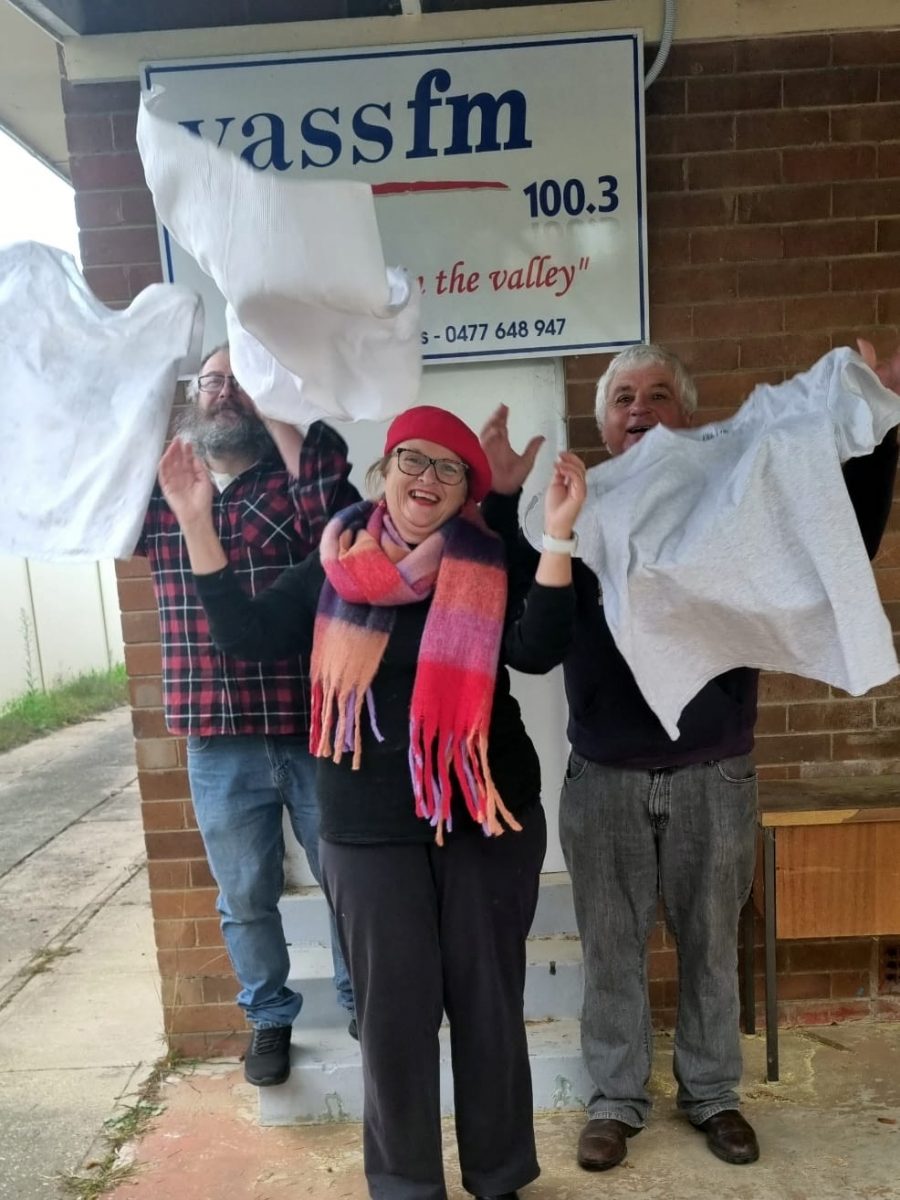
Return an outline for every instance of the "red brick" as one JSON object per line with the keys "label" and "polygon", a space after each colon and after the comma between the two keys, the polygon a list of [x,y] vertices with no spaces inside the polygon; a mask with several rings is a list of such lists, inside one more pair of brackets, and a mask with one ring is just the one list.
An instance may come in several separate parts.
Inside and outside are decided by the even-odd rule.
{"label": "red brick", "polygon": [[178,800],[155,800],[142,804],[142,812],[143,824],[145,832],[176,832],[188,828],[185,813],[185,800]]}
{"label": "red brick", "polygon": [[162,697],[161,680],[150,677],[141,677],[143,678],[129,680],[129,688],[132,706],[136,709],[143,708],[159,708],[162,704]]}
{"label": "red brick", "polygon": [[[166,800],[174,799],[181,800],[189,799],[190,793],[186,770],[176,769],[152,771],[142,771],[139,775],[139,784],[143,801]],[[194,857],[195,855],[186,851],[180,857]]]}
{"label": "red brick", "polygon": [[831,185],[824,183],[800,187],[782,187],[742,193],[737,198],[737,220],[741,223],[758,224],[816,220],[831,217]]}
{"label": "red brick", "polygon": [[122,614],[122,630],[124,643],[137,643],[155,641],[159,641],[159,621],[157,612],[131,612]]}
{"label": "red brick", "polygon": [[94,267],[88,266],[82,269],[84,277],[97,299],[106,304],[110,305],[126,301],[130,298],[129,285],[125,272],[120,266],[102,267]]}
{"label": "red brick", "polygon": [[146,184],[141,160],[137,152],[125,152],[79,156],[75,155],[70,157],[70,171],[73,184],[77,191],[134,187]]}
{"label": "red brick", "polygon": [[[778,992],[779,1000],[817,999],[831,997],[831,981],[829,973],[820,973],[793,973],[781,976],[778,981]],[[757,978],[757,998],[761,999],[763,995],[763,980]]]}
{"label": "red brick", "polygon": [[234,979],[219,976],[205,977],[201,980],[203,1003],[212,1004],[234,1002],[236,988]]}
{"label": "red brick", "polygon": [[828,334],[802,335],[792,333],[765,337],[743,338],[740,344],[740,366],[745,369],[772,367],[793,368],[806,366],[828,352],[831,347]]}
{"label": "red brick", "polygon": [[896,757],[900,756],[900,730],[876,730],[856,733],[837,733],[833,735],[833,758],[844,760],[875,758]]}
{"label": "red brick", "polygon": [[157,920],[153,923],[157,950],[182,949],[196,948],[197,942],[195,924],[190,921],[162,921]]}
{"label": "red brick", "polygon": [[667,298],[685,301],[722,300],[737,295],[737,271],[732,266],[715,266],[668,268],[649,271],[651,297],[657,300]]}
{"label": "red brick", "polygon": [[811,71],[798,71],[784,75],[783,105],[785,109],[874,103],[878,100],[879,72],[872,67],[841,67]]}
{"label": "red brick", "polygon": [[875,29],[862,32],[833,33],[831,38],[832,46],[832,63],[836,66],[845,66],[875,64],[887,64],[900,60],[900,30]]}
{"label": "red brick", "polygon": [[646,123],[647,155],[662,154],[681,154],[735,149],[734,117],[730,114],[701,116],[696,114],[688,116],[656,116],[648,118]]}
{"label": "red brick", "polygon": [[833,187],[833,215],[837,217],[844,216],[856,216],[877,215],[894,216],[900,209],[900,180],[880,180],[866,183],[865,187],[849,183],[836,183]]}
{"label": "red brick", "polygon": [[829,267],[827,262],[793,260],[766,264],[743,265],[738,268],[738,292],[742,299],[760,297],[805,294],[827,291],[829,283]]}
{"label": "red brick", "polygon": [[658,79],[645,94],[645,111],[648,116],[676,114],[681,114],[687,112],[686,89],[686,83],[682,80]]}
{"label": "red brick", "polygon": [[880,219],[877,223],[877,250],[882,253],[900,252],[900,218]]}
{"label": "red brick", "polygon": [[181,976],[192,977],[210,975],[232,976],[232,970],[225,948],[204,948],[187,949],[166,949],[158,951],[157,958],[161,976]]}
{"label": "red brick", "polygon": [[168,894],[163,889],[180,889],[188,886],[189,874],[189,864],[185,861],[160,860],[147,863],[148,876],[151,892],[151,905],[155,902],[156,897]]}
{"label": "red brick", "polygon": [[827,702],[793,704],[789,706],[789,727],[792,732],[831,731],[870,729],[874,727],[874,705],[872,701],[864,700],[831,700]]}
{"label": "red brick", "polygon": [[759,707],[756,728],[757,734],[779,734],[787,732],[787,708],[782,705],[763,705]]}
{"label": "red brick", "polygon": [[117,585],[120,607],[123,612],[144,611],[156,611],[156,602],[152,584],[149,576],[141,578],[118,578]]}
{"label": "red brick", "polygon": [[658,157],[650,159],[647,164],[647,189],[652,193],[684,191],[686,184],[686,175],[685,160],[679,155],[678,157]]}
{"label": "red brick", "polygon": [[900,68],[893,66],[882,68],[880,74],[881,84],[878,99],[883,102],[890,102],[900,100]]}
{"label": "red brick", "polygon": [[779,382],[783,379],[783,371],[734,371],[723,374],[717,374],[699,377],[696,381],[700,398],[700,405],[704,408],[720,408],[733,409],[743,402],[757,384]]}
{"label": "red brick", "polygon": [[900,326],[900,291],[891,293],[882,293],[878,298],[878,320],[880,324]]}
{"label": "red brick", "polygon": [[801,1025],[819,1026],[826,1025],[836,1025],[846,1021],[866,1019],[872,1015],[872,1003],[868,1000],[856,1001],[830,1001],[823,1003],[813,1003],[801,1001],[786,1005],[781,1014],[780,1024],[786,1027]]}
{"label": "red brick", "polygon": [[110,116],[105,113],[91,113],[89,114],[73,114],[65,117],[66,140],[67,148],[70,155],[92,154],[112,151],[114,147],[113,140],[113,126]]}
{"label": "red brick", "polygon": [[125,664],[129,677],[144,676],[159,676],[162,670],[161,649],[159,642],[143,644],[125,644]]}
{"label": "red brick", "polygon": [[820,68],[828,65],[830,57],[830,47],[828,38],[824,36],[805,35],[796,37],[760,38],[743,38],[736,43],[736,66],[739,71],[770,71]]}
{"label": "red brick", "polygon": [[203,845],[199,832],[191,831],[148,831],[145,837],[149,859],[178,859],[196,857],[203,852]]}
{"label": "red brick", "polygon": [[877,701],[875,709],[875,724],[879,729],[894,728],[900,728],[900,699],[886,699]]}
{"label": "red brick", "polygon": [[811,258],[872,253],[875,249],[877,222],[873,220],[858,220],[815,222],[784,227],[784,257],[789,258]]}
{"label": "red brick", "polygon": [[175,919],[194,918],[205,919],[217,916],[216,909],[217,888],[203,888],[189,889],[185,887],[176,890],[158,891],[150,896],[154,915],[158,919]]}
{"label": "red brick", "polygon": [[728,229],[695,230],[690,235],[690,259],[691,263],[757,261],[765,259],[780,259],[782,255],[782,230],[776,227],[740,227]]}
{"label": "red brick", "polygon": [[825,329],[844,323],[868,324],[874,321],[876,314],[876,297],[869,293],[858,295],[822,296],[786,299],[785,304],[785,325],[788,330]]}
{"label": "red brick", "polygon": [[152,284],[164,282],[162,267],[158,260],[145,264],[129,266],[126,271],[131,297],[136,297],[143,289]]}
{"label": "red brick", "polygon": [[80,230],[102,229],[125,224],[123,209],[123,196],[127,194],[121,191],[77,192],[75,198],[76,219]]}
{"label": "red brick", "polygon": [[673,980],[677,978],[677,952],[673,949],[652,950],[648,956],[648,979],[653,980]]}
{"label": "red brick", "polygon": [[882,178],[890,178],[900,176],[900,141],[879,146],[877,151],[878,167],[878,176]]}
{"label": "red brick", "polygon": [[831,736],[827,734],[789,734],[787,735],[763,735],[757,738],[756,744],[757,758],[760,763],[797,763],[805,761],[831,758]]}
{"label": "red brick", "polygon": [[874,939],[842,939],[831,941],[790,942],[788,967],[792,971],[826,971],[869,970],[872,964]]}
{"label": "red brick", "polygon": [[113,142],[116,150],[129,151],[136,149],[136,121],[137,115],[136,113],[118,113],[114,115],[112,120],[113,134]]}
{"label": "red brick", "polygon": [[756,109],[777,109],[781,107],[781,77],[777,75],[748,74],[730,77],[694,78],[687,81],[687,111],[691,113],[725,112]]}
{"label": "red brick", "polygon": [[677,982],[673,979],[650,979],[648,983],[648,990],[651,1006],[654,1011],[667,1008],[674,1008],[677,1002]]}
{"label": "red brick", "polygon": [[831,695],[827,684],[792,675],[765,672],[761,675],[759,694],[761,702],[793,702],[801,700],[826,699]]}
{"label": "red brick", "polygon": [[687,305],[671,305],[660,303],[654,303],[650,309],[650,325],[653,339],[664,343],[669,339],[689,337],[693,331],[692,308]]}
{"label": "red brick", "polygon": [[592,416],[594,412],[595,400],[595,384],[587,382],[569,382],[566,387],[566,413],[567,417],[582,416]]}
{"label": "red brick", "polygon": [[733,187],[744,188],[778,184],[781,180],[781,152],[776,150],[753,150],[704,155],[691,155],[685,160],[687,164],[688,187],[692,191]]}
{"label": "red brick", "polygon": [[735,147],[739,150],[773,147],[802,146],[818,143],[826,143],[829,139],[829,115],[827,111],[816,110],[802,111],[755,112],[736,114]]}
{"label": "red brick", "polygon": [[136,556],[128,559],[116,559],[115,564],[115,570],[117,579],[150,578],[149,564],[145,556]]}
{"label": "red brick", "polygon": [[591,355],[574,355],[564,359],[566,381],[571,382],[586,381],[594,383],[603,372],[611,359],[612,355],[608,354],[593,354]]}
{"label": "red brick", "polygon": [[61,82],[63,105],[66,114],[85,112],[110,113],[119,111],[136,112],[140,97],[140,85],[136,82],[73,84],[63,78]]}
{"label": "red brick", "polygon": [[178,743],[176,739],[169,737],[137,740],[135,747],[137,764],[140,770],[151,770],[170,769],[178,766]]}
{"label": "red brick", "polygon": [[735,42],[725,40],[696,43],[675,42],[672,47],[665,68],[666,78],[693,77],[703,75],[731,75],[735,68]]}
{"label": "red brick", "polygon": [[212,1030],[238,1031],[246,1027],[241,1010],[235,1004],[226,1005],[179,1006],[165,1011],[165,1025],[167,1032],[178,1033],[197,1033],[209,1036]]}
{"label": "red brick", "polygon": [[190,882],[192,887],[201,888],[216,885],[205,857],[200,857],[190,863]]}
{"label": "red brick", "polygon": [[194,922],[196,929],[196,943],[198,947],[215,947],[223,944],[219,916],[209,917],[210,918],[199,919]]}
{"label": "red brick", "polygon": [[578,416],[569,418],[568,425],[570,443],[574,449],[577,445],[579,454],[582,448],[600,448],[602,444],[599,431],[593,414],[588,416]]}
{"label": "red brick", "polygon": [[160,707],[141,710],[132,711],[132,727],[135,738],[149,737],[154,738],[164,736],[167,732],[164,710]]}
{"label": "red brick", "polygon": [[80,238],[82,260],[86,265],[97,266],[144,263],[159,264],[159,248],[156,230],[148,227],[125,228],[82,231]]}
{"label": "red brick", "polygon": [[834,971],[831,976],[831,994],[833,998],[840,999],[856,997],[869,998],[872,992],[872,983],[870,971]]}
{"label": "red brick", "polygon": [[734,342],[729,340],[705,338],[687,341],[672,340],[668,343],[667,348],[677,355],[692,374],[697,374],[732,370],[738,367],[738,345]]}
{"label": "red brick", "polygon": [[735,217],[737,199],[733,194],[726,192],[699,194],[683,194],[673,193],[662,196],[648,195],[649,224],[651,228],[674,227],[679,229],[733,224]]}
{"label": "red brick", "polygon": [[866,180],[876,177],[878,157],[875,147],[870,145],[832,145],[782,150],[782,166],[784,182],[788,184],[814,183],[823,180]]}
{"label": "red brick", "polygon": [[248,1035],[245,1028],[244,1032],[191,1034],[169,1033],[167,1040],[170,1049],[179,1053],[183,1058],[204,1060],[222,1057],[236,1057],[244,1053],[247,1045]]}
{"label": "red brick", "polygon": [[832,290],[836,292],[847,290],[855,291],[874,290],[895,286],[900,278],[900,254],[884,255],[835,260],[832,264]]}
{"label": "red brick", "polygon": [[122,191],[121,195],[124,223],[130,225],[150,225],[155,227],[156,221],[156,216],[151,193],[145,188],[135,188]]}
{"label": "red brick", "polygon": [[831,113],[831,140],[836,143],[843,142],[859,142],[870,141],[874,142],[891,141],[897,138],[897,131],[900,126],[900,102],[887,104],[874,104],[833,109]]}
{"label": "red brick", "polygon": [[[721,304],[708,304],[696,308],[697,327],[708,338],[782,331],[784,323],[784,303],[779,299],[768,299]],[[711,232],[710,237],[716,236]]]}

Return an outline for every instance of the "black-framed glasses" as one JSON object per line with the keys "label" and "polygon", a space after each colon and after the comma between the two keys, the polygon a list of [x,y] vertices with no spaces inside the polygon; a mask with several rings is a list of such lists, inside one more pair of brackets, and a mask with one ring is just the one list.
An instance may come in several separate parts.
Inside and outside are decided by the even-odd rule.
{"label": "black-framed glasses", "polygon": [[421,476],[429,467],[433,467],[437,480],[445,485],[457,485],[463,482],[469,469],[467,464],[455,459],[433,458],[411,448],[399,447],[392,453],[396,456],[399,470],[405,474],[416,477]]}
{"label": "black-framed glasses", "polygon": [[232,375],[226,375],[222,373],[214,372],[198,376],[197,385],[200,391],[209,392],[220,392],[228,380],[233,390],[243,390],[238,380]]}

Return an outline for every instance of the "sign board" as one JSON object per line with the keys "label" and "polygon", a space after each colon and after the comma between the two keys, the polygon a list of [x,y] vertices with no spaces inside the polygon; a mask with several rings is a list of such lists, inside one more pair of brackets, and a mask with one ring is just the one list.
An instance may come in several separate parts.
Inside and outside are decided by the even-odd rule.
{"label": "sign board", "polygon": [[[143,64],[142,87],[160,92],[155,111],[239,155],[253,167],[301,179],[352,179],[373,185],[386,262],[405,266],[423,287],[423,357],[427,363],[600,352],[647,339],[647,312],[642,47],[641,32],[618,31],[299,53]],[[202,292],[211,323],[224,333],[223,300],[194,262],[162,230],[163,256],[169,278]]]}

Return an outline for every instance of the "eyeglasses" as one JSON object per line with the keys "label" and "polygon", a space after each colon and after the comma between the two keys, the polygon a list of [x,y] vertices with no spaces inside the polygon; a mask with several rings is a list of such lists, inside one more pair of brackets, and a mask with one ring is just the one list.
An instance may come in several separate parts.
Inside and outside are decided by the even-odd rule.
{"label": "eyeglasses", "polygon": [[399,470],[405,474],[417,477],[422,475],[429,467],[433,467],[437,480],[447,485],[457,485],[463,482],[469,469],[465,463],[453,459],[433,458],[422,453],[408,448],[400,447],[392,453],[396,455]]}
{"label": "eyeglasses", "polygon": [[209,392],[220,392],[228,381],[234,391],[243,390],[238,380],[232,375],[227,375],[220,373],[209,373],[199,376],[197,381],[197,385],[200,391]]}

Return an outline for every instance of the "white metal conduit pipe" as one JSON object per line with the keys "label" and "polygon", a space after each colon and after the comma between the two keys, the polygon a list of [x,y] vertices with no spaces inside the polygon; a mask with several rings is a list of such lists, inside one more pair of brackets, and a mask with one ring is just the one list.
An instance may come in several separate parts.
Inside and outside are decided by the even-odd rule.
{"label": "white metal conduit pipe", "polygon": [[677,0],[665,0],[665,7],[662,33],[656,56],[644,79],[644,89],[647,90],[657,78],[666,62],[672,45],[677,18]]}

